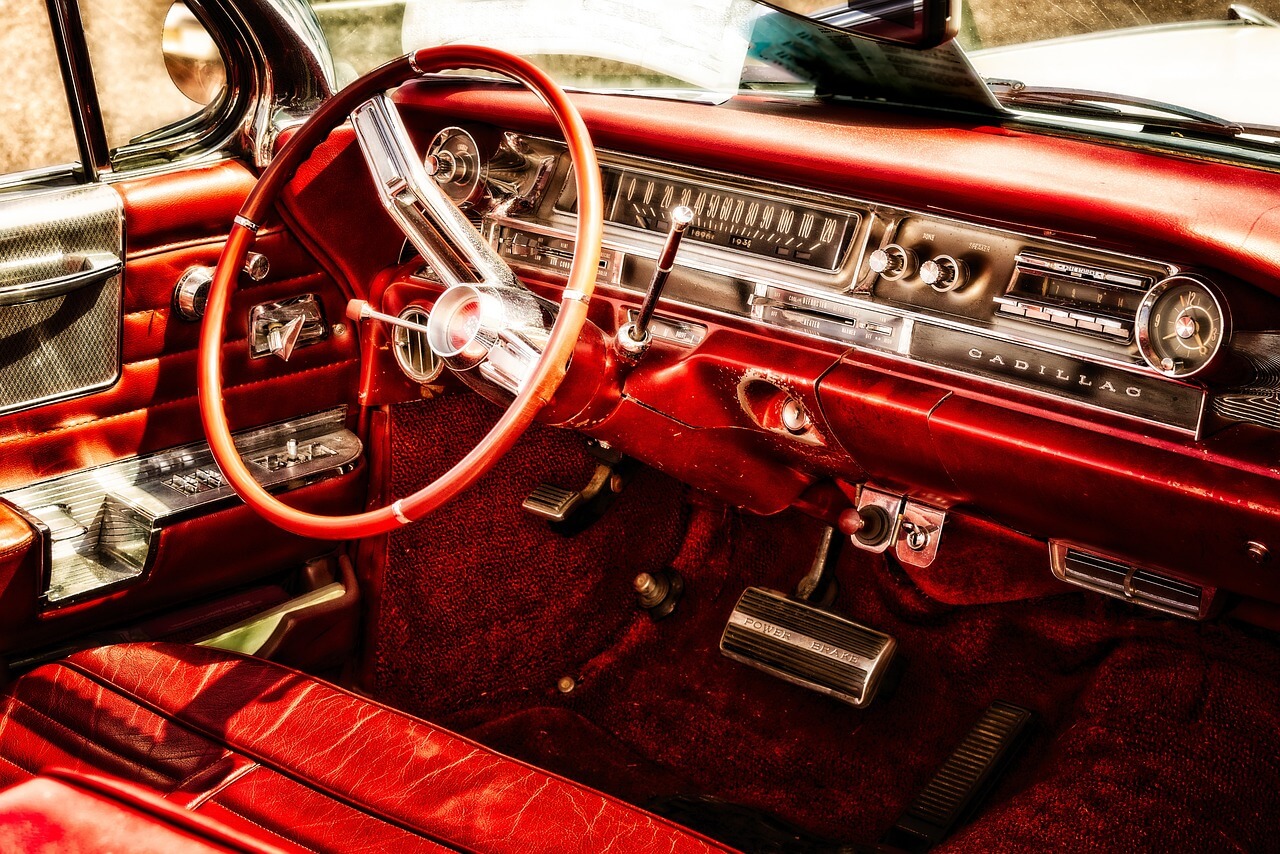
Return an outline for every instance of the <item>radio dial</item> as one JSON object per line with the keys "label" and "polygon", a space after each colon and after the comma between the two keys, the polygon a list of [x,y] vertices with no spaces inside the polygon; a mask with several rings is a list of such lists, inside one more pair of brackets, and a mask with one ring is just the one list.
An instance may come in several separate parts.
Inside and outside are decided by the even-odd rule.
{"label": "radio dial", "polygon": [[907,277],[915,272],[917,261],[915,254],[910,250],[895,244],[889,244],[872,252],[868,261],[869,267],[883,279],[887,281],[896,281]]}
{"label": "radio dial", "polygon": [[921,265],[919,274],[921,279],[936,291],[943,293],[959,289],[966,283],[968,272],[963,262],[949,255],[940,255],[930,260],[926,261]]}

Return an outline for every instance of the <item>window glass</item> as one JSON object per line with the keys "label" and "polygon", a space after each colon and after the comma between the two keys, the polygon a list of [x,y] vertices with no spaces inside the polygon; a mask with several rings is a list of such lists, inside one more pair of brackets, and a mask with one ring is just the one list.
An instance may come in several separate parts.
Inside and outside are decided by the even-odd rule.
{"label": "window glass", "polygon": [[[219,92],[226,75],[213,41],[190,12],[170,16],[171,0],[133,0],[125,4],[113,0],[81,0],[80,6],[109,147],[114,150],[139,137],[199,112],[205,105],[183,93],[197,93],[181,76],[182,89],[169,73],[189,61],[189,74],[215,75],[214,93]],[[165,63],[166,21],[170,22],[168,38],[171,54],[170,62]]]}
{"label": "window glass", "polygon": [[[1173,23],[1227,21],[1231,4],[1228,0],[1063,0],[1052,2],[1027,4],[1018,0],[964,0],[960,41],[967,51],[1130,28],[1158,26]],[[1280,17],[1280,0],[1250,0],[1246,6],[1274,19]]]}
{"label": "window glass", "polygon": [[0,87],[0,174],[78,162],[79,157],[45,2],[41,0],[0,0],[0,56],[4,57],[5,73],[4,85]]}
{"label": "window glass", "polygon": [[332,53],[339,84],[344,85],[377,66],[404,53],[401,46],[401,36],[407,0],[369,0],[365,2],[353,2],[349,0],[312,0],[312,6]]}

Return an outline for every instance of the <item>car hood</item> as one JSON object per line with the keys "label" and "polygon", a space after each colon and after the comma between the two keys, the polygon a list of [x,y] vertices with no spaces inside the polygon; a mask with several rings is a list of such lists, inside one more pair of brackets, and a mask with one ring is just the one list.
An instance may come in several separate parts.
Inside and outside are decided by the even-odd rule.
{"label": "car hood", "polygon": [[975,51],[968,55],[982,77],[1018,80],[1030,86],[1046,86],[1120,93],[1188,107],[1243,124],[1280,125],[1280,99],[1275,96],[1280,77],[1280,28],[1229,20],[1163,25],[1106,32]]}

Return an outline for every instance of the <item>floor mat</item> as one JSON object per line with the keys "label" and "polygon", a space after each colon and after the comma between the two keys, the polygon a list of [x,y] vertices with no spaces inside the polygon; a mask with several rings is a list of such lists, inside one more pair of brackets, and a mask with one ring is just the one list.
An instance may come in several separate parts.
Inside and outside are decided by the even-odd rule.
{"label": "floor mat", "polygon": [[[1233,624],[1199,624],[1154,617],[1101,597],[1076,593],[996,605],[950,606],[931,600],[885,559],[850,551],[839,562],[837,611],[897,637],[905,669],[896,690],[862,711],[789,685],[721,657],[716,646],[729,612],[745,585],[790,590],[806,570],[820,528],[805,517],[745,518],[711,500],[697,498],[655,472],[645,472],[600,525],[577,538],[563,541],[514,509],[543,471],[567,478],[584,462],[573,435],[538,428],[495,473],[453,505],[453,513],[395,536],[376,659],[378,697],[524,758],[641,804],[673,794],[712,795],[782,817],[819,836],[865,842],[879,838],[990,701],[1003,699],[1032,708],[1041,719],[1036,734],[980,819],[952,841],[954,850],[1067,850],[1176,847],[1200,850],[1269,850],[1280,810],[1280,655],[1274,645]],[[687,579],[687,595],[674,616],[657,624],[635,609],[629,583],[636,570],[675,565]],[[425,428],[442,414],[427,404],[396,415],[398,458],[411,438],[418,460],[399,474],[399,491],[440,461]],[[462,397],[446,404],[450,427],[486,414]],[[558,692],[555,682],[566,674],[576,681],[571,693]]]}

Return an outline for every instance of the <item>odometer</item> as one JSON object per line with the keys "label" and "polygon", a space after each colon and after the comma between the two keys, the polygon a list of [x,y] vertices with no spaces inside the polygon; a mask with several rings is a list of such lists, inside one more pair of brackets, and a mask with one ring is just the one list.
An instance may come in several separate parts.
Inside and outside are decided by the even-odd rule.
{"label": "odometer", "polygon": [[857,214],[737,191],[694,181],[676,179],[631,169],[607,166],[603,168],[607,222],[663,234],[669,229],[668,211],[682,204],[693,209],[695,216],[684,239],[827,270],[836,270],[860,219]]}

